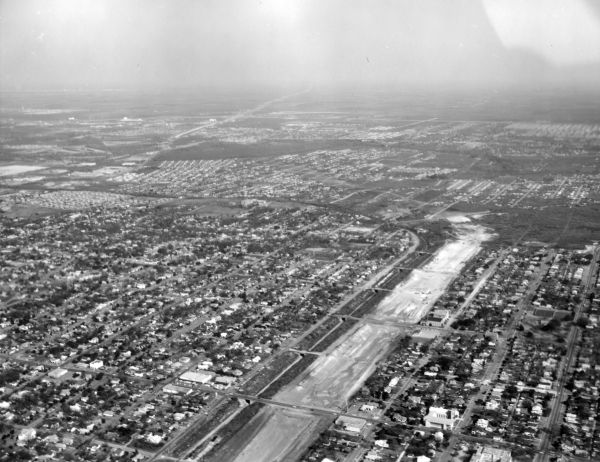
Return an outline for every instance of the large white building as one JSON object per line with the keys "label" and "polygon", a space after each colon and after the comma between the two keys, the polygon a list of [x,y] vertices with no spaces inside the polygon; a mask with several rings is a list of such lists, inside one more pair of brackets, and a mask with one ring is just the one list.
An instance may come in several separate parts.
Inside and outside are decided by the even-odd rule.
{"label": "large white building", "polygon": [[426,427],[430,427],[439,428],[443,430],[452,430],[460,417],[459,412],[455,409],[448,410],[444,408],[440,407],[435,407],[431,406],[428,413],[424,418],[425,424]]}
{"label": "large white building", "polygon": [[198,372],[188,371],[183,373],[179,378],[182,383],[197,384],[206,384],[210,382],[213,378],[215,374],[212,372]]}
{"label": "large white building", "polygon": [[450,311],[446,309],[435,309],[422,321],[422,325],[423,324],[434,327],[443,327],[448,320],[450,316]]}

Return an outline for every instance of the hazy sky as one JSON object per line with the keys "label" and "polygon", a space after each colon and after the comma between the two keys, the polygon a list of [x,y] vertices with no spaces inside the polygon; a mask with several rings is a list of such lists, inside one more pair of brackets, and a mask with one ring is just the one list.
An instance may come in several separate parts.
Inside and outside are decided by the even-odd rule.
{"label": "hazy sky", "polygon": [[360,84],[373,85],[419,83],[542,82],[559,80],[586,79],[590,82],[600,82],[600,1],[596,0],[0,0],[0,89],[90,88],[222,86],[234,85]]}

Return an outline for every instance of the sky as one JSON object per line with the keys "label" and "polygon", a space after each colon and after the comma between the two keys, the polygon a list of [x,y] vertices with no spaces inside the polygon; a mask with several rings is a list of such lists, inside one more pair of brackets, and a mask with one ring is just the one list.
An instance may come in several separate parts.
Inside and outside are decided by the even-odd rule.
{"label": "sky", "polygon": [[537,84],[556,82],[597,84],[600,80],[600,1],[596,0],[63,0],[0,0],[0,90],[123,88],[184,88],[200,86],[238,86],[351,85],[376,86],[418,84],[442,85],[447,84],[483,85],[489,83]]}

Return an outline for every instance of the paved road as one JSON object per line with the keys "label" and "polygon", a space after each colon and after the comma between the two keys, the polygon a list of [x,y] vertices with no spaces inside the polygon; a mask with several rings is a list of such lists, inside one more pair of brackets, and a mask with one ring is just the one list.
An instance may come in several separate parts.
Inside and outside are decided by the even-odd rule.
{"label": "paved road", "polygon": [[[552,434],[552,429],[559,425],[562,421],[564,407],[562,404],[565,392],[565,384],[570,376],[569,372],[573,364],[574,359],[579,337],[579,328],[574,324],[571,328],[567,337],[567,352],[558,372],[558,390],[554,399],[550,415],[548,419],[547,429],[550,431],[542,435],[539,448],[540,452],[536,456],[533,462],[549,462],[549,452]],[[594,248],[593,257],[587,279],[584,283],[585,290],[581,292],[585,295],[594,288],[596,263],[600,253],[600,249]],[[575,323],[581,317],[584,305],[588,302],[585,296],[575,309],[573,322]]]}
{"label": "paved road", "polygon": [[220,125],[247,118],[273,104],[284,101],[287,99],[310,92],[313,88],[309,88],[298,92],[296,92],[286,95],[264,102],[253,108],[233,114],[223,119],[210,121],[202,124],[196,127],[177,134],[173,136],[173,140],[181,138],[203,129],[206,128]]}
{"label": "paved road", "polygon": [[[487,383],[494,380],[498,373],[502,363],[508,352],[507,344],[508,340],[516,335],[516,330],[524,315],[532,297],[546,272],[546,265],[542,265],[537,273],[535,278],[529,285],[524,295],[516,306],[515,312],[505,328],[505,335],[498,339],[496,352],[492,360],[487,364],[482,378],[480,383]],[[476,394],[469,399],[467,406],[449,441],[448,446],[439,458],[439,462],[449,462],[452,458],[451,453],[458,440],[469,436],[462,433],[465,426],[469,422],[474,409],[476,401],[481,399],[487,394],[488,386],[484,385]],[[501,252],[495,263],[499,263],[501,256],[503,259],[506,252]],[[489,444],[493,439],[486,439]]]}

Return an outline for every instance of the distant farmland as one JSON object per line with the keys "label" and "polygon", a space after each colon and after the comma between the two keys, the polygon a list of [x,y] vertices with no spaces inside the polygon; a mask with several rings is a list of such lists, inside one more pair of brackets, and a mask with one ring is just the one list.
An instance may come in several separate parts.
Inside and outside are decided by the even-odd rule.
{"label": "distant farmland", "polygon": [[308,153],[319,150],[334,150],[363,148],[374,143],[367,143],[355,140],[275,140],[248,144],[212,141],[205,141],[162,151],[153,159],[157,161],[168,160],[199,160],[233,158],[244,158],[271,157],[284,155]]}

